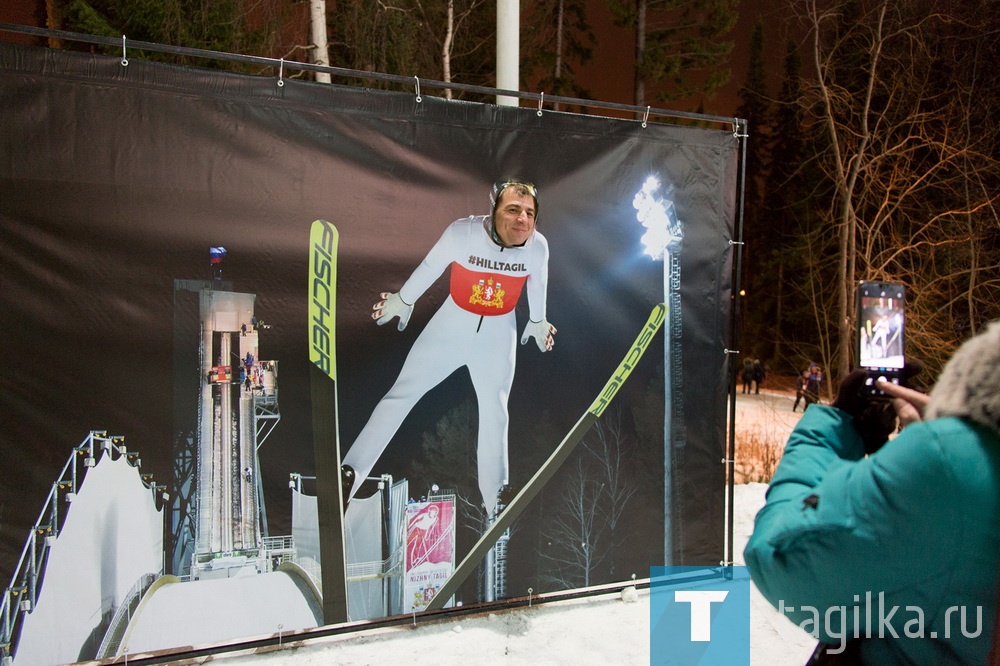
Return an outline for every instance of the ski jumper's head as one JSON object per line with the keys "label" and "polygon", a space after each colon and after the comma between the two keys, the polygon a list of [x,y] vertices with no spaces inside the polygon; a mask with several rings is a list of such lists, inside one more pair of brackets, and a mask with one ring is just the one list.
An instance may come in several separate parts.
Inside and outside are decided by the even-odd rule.
{"label": "ski jumper's head", "polygon": [[505,247],[515,247],[524,245],[534,232],[538,211],[537,191],[534,184],[508,179],[494,183],[490,197],[492,207],[491,218],[491,231],[494,241]]}

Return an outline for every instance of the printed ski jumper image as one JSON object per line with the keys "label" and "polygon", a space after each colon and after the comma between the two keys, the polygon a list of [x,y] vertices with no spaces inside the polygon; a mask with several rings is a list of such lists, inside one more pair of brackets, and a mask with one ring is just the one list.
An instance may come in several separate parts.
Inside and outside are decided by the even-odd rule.
{"label": "printed ski jumper image", "polygon": [[538,208],[537,193],[533,185],[509,180],[495,184],[491,196],[492,214],[471,216],[452,223],[397,293],[383,293],[372,316],[380,326],[398,317],[398,331],[405,329],[417,300],[445,271],[450,268],[450,293],[414,343],[393,386],[378,405],[344,458],[344,481],[352,484],[348,499],[353,497],[418,399],[464,365],[468,369],[477,399],[479,419],[477,450],[478,484],[487,514],[493,514],[500,490],[508,483],[508,399],[514,376],[517,334],[514,308],[522,292],[526,292],[530,316],[520,340],[522,345],[533,337],[541,353],[552,349],[555,330],[546,319],[549,250],[545,237],[534,229]]}

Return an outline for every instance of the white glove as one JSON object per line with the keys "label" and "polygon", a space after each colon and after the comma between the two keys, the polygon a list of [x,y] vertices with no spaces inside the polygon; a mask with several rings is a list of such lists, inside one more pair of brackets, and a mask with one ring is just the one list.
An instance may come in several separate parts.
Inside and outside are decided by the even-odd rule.
{"label": "white glove", "polygon": [[539,322],[529,321],[525,328],[520,341],[522,345],[527,343],[529,338],[534,338],[538,347],[541,352],[545,352],[551,350],[554,345],[554,335],[558,330],[544,319]]}
{"label": "white glove", "polygon": [[404,330],[413,311],[413,305],[406,304],[401,298],[398,293],[393,293],[381,292],[380,297],[384,299],[374,304],[372,318],[376,320],[377,324],[381,326],[387,323],[394,317],[399,317],[398,330],[400,331]]}

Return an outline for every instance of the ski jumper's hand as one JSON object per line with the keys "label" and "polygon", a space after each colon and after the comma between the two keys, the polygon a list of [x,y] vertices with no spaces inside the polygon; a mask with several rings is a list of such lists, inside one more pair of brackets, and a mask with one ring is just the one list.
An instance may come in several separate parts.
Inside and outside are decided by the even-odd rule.
{"label": "ski jumper's hand", "polygon": [[398,293],[381,292],[380,297],[384,299],[374,304],[372,318],[376,320],[377,324],[381,326],[387,323],[395,317],[399,316],[398,331],[404,330],[413,311],[413,305],[407,304],[402,300]]}
{"label": "ski jumper's hand", "polygon": [[551,350],[554,345],[554,335],[558,330],[543,318],[540,322],[529,321],[525,328],[520,341],[522,345],[527,343],[528,339],[533,337],[540,351],[545,352]]}

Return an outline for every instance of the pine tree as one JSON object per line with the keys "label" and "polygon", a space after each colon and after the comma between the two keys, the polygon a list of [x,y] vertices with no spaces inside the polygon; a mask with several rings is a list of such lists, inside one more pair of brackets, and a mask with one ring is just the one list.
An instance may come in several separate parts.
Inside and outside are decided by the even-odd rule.
{"label": "pine tree", "polygon": [[800,102],[802,88],[800,78],[801,60],[796,42],[789,42],[786,48],[783,79],[771,119],[770,133],[772,140],[767,184],[764,190],[762,214],[767,221],[768,236],[768,252],[760,267],[751,262],[755,269],[771,277],[772,286],[757,296],[768,299],[767,316],[755,320],[757,334],[769,330],[774,331],[772,358],[775,365],[780,364],[788,371],[798,370],[801,358],[785,358],[787,344],[792,342],[799,355],[808,358],[818,357],[816,350],[808,348],[815,341],[813,317],[809,313],[808,304],[811,299],[800,298],[802,276],[809,274],[802,262],[807,254],[800,246],[804,233],[812,226],[811,195],[822,180],[807,155]]}
{"label": "pine tree", "polygon": [[585,99],[590,97],[589,91],[578,83],[576,67],[586,65],[593,56],[594,35],[586,17],[586,2],[582,0],[546,0],[530,4],[530,8],[522,18],[522,37],[526,42],[522,47],[522,70],[526,73],[525,80],[535,82],[528,87],[554,95],[576,97]]}
{"label": "pine tree", "polygon": [[[366,0],[347,0],[337,2],[329,13],[328,31],[330,35],[331,59],[335,65],[351,69],[418,77],[422,79],[487,86],[495,85],[495,53],[493,37],[495,18],[492,5],[484,0],[401,0],[391,3],[373,3]],[[375,81],[354,82],[370,87],[393,88],[393,84]],[[439,94],[448,97],[466,95],[447,90]]]}
{"label": "pine tree", "polygon": [[[762,349],[760,332],[766,330],[762,325],[767,318],[773,317],[773,290],[769,289],[770,281],[768,267],[773,241],[768,218],[763,215],[764,190],[767,179],[767,158],[770,148],[769,124],[770,104],[765,78],[763,53],[764,39],[764,24],[759,18],[751,34],[747,76],[739,92],[741,103],[735,115],[747,121],[748,136],[746,154],[743,212],[744,270],[743,280],[747,297],[744,303],[743,334],[740,342],[748,355],[769,358],[771,350]],[[746,329],[757,331],[759,335],[751,337]]]}
{"label": "pine tree", "polygon": [[[231,53],[272,56],[283,47],[278,43],[282,27],[291,18],[289,8],[273,3],[262,7],[248,0],[129,0],[55,0],[50,7],[50,17],[62,30],[119,38],[124,35],[133,40]],[[228,61],[195,59],[188,56],[154,52],[141,55],[146,59],[244,71],[248,70],[248,66]],[[111,53],[114,49],[100,49]]]}
{"label": "pine tree", "polygon": [[730,74],[726,64],[734,43],[724,39],[736,25],[738,0],[611,0],[609,4],[616,25],[634,28],[636,33],[635,106],[649,105],[650,90],[656,90],[656,99],[675,101],[711,94],[728,81]]}

